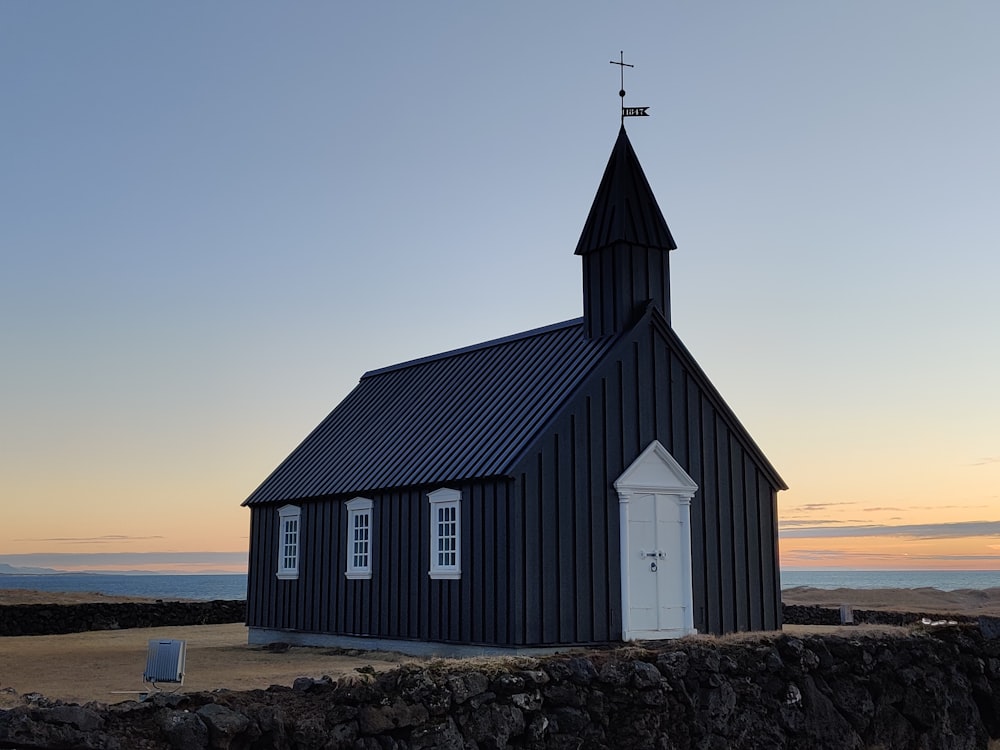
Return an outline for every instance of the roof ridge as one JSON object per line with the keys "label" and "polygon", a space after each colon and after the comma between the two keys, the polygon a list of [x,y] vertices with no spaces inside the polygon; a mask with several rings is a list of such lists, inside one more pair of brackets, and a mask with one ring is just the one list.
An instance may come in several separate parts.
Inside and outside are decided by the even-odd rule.
{"label": "roof ridge", "polygon": [[560,322],[459,348],[410,360],[368,371],[361,376],[361,380],[371,377],[465,354],[537,336],[575,326],[582,326],[583,318],[580,317]]}

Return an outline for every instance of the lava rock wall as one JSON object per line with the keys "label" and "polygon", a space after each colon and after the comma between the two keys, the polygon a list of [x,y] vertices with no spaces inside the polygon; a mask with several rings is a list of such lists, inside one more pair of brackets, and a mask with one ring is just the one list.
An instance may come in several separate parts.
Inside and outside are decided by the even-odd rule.
{"label": "lava rock wall", "polygon": [[0,713],[0,747],[258,750],[351,750],[518,748],[608,748],[734,750],[754,748],[975,750],[989,748],[991,738],[1000,737],[1000,641],[987,639],[976,626],[960,625],[903,635],[869,634],[794,636],[779,634],[725,638],[696,637],[673,642],[548,657],[430,662],[427,666],[404,666],[383,674],[360,673],[350,679],[299,678],[294,685],[259,691],[158,695],[142,703],[65,705],[28,695],[25,705]]}
{"label": "lava rock wall", "polygon": [[217,600],[213,601],[168,601],[125,603],[92,603],[68,605],[42,604],[0,605],[0,636],[44,635],[73,633],[94,630],[234,623],[245,622],[246,601]]}
{"label": "lava rock wall", "polygon": [[[894,626],[912,626],[918,624],[923,620],[938,621],[943,620],[961,623],[975,623],[978,618],[961,615],[944,615],[940,614],[857,609],[852,609],[853,624],[887,625]],[[840,609],[811,605],[794,605],[782,604],[783,624],[808,625],[841,625]]]}

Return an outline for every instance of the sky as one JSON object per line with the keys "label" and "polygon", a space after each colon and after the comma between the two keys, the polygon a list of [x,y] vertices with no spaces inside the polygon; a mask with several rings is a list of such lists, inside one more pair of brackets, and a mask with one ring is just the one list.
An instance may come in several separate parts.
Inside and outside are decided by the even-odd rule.
{"label": "sky", "polygon": [[76,569],[245,570],[250,514],[240,503],[369,370],[580,316],[581,268],[573,252],[619,127],[619,52],[624,49],[626,105],[649,107],[650,117],[629,119],[627,131],[678,245],[672,256],[672,325],[791,488],[778,497],[783,567],[1000,569],[1000,251],[1000,44],[1000,4],[989,0],[841,0],[835,3],[752,2],[268,2],[225,0],[209,3],[31,2],[0,2],[0,269],[0,563]]}

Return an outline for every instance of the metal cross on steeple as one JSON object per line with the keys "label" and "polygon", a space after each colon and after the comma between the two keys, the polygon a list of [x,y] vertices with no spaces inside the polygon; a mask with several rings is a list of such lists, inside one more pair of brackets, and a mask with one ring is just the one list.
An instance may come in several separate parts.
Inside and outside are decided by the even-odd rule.
{"label": "metal cross on steeple", "polygon": [[624,63],[623,51],[620,51],[620,61],[610,61],[610,64],[620,65],[621,83],[621,87],[619,92],[622,102],[621,112],[622,126],[624,123],[624,118],[628,116],[649,116],[647,111],[650,107],[624,107],[624,100],[626,92],[624,88],[624,67],[635,68],[633,64]]}
{"label": "metal cross on steeple", "polygon": [[626,94],[624,87],[624,67],[634,68],[634,64],[628,64],[624,63],[623,55],[623,51],[620,51],[620,61],[610,61],[610,64],[620,65],[621,83],[619,94],[622,100],[622,106],[624,110],[624,98]]}

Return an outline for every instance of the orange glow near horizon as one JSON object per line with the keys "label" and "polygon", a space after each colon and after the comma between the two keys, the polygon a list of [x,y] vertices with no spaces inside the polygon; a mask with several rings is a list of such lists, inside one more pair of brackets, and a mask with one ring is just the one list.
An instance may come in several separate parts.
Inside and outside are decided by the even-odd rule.
{"label": "orange glow near horizon", "polygon": [[[96,455],[85,472],[45,473],[26,463],[5,474],[5,483],[20,501],[8,504],[0,531],[0,563],[70,570],[177,572],[221,571],[245,573],[250,511],[239,504],[302,430],[290,430],[266,443],[259,441],[209,472],[141,473],[137,478],[101,465]],[[778,429],[758,416],[756,420],[772,430],[762,436],[765,444],[775,444],[775,459],[792,489],[778,494],[780,564],[786,569],[925,570],[1000,570],[1000,516],[1000,461],[965,464],[956,453],[937,477],[929,474],[930,458],[912,467],[887,445],[873,462],[874,447],[837,443],[844,452],[829,461],[832,466],[854,465],[856,473],[848,474],[816,461],[815,447],[793,442],[794,428]],[[15,556],[50,557],[54,562],[11,562]],[[819,446],[833,456],[834,445]],[[864,449],[871,467],[861,461]]]}
{"label": "orange glow near horizon", "polygon": [[[865,538],[779,539],[779,555],[781,568],[789,569],[914,570],[1000,570],[1000,561],[990,554],[988,548],[996,545],[996,539],[987,537],[940,540],[922,540],[904,539],[888,536],[874,536]],[[988,552],[975,553],[986,547]]]}

